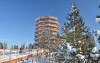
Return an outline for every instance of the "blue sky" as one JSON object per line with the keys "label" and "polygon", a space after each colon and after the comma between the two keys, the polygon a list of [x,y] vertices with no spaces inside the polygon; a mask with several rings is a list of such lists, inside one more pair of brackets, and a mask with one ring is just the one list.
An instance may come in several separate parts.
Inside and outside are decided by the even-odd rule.
{"label": "blue sky", "polygon": [[95,19],[96,15],[100,14],[100,9],[99,9],[96,7],[100,4],[100,0],[0,0],[0,42],[6,42],[8,43],[8,47],[9,47],[13,44],[15,44],[19,45],[19,46],[25,42],[26,44],[26,45],[30,43],[34,43],[34,39],[35,25],[35,20],[36,18],[41,16],[45,16],[49,15],[50,16],[54,16],[58,18],[58,22],[60,23],[60,30],[63,26],[63,23],[67,21],[65,18],[70,10],[71,6],[71,3],[74,2],[76,3],[77,7],[80,12],[80,14],[83,18],[86,23],[87,26],[90,27],[91,30],[96,29],[100,29],[100,24],[96,23],[95,24]]}

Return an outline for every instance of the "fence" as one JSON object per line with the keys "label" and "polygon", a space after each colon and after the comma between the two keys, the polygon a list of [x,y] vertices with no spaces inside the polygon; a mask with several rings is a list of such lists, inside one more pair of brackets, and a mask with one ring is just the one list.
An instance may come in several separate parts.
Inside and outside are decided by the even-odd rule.
{"label": "fence", "polygon": [[[0,53],[0,63],[16,63],[22,61],[23,63],[25,59],[26,60],[30,58],[37,57],[39,54],[41,58],[41,63],[43,63],[43,59],[44,61],[43,56],[42,54],[48,51],[44,51],[41,49],[28,49],[26,50],[7,50],[9,51],[4,50],[3,52],[3,49]],[[35,62],[33,58],[31,61],[33,61],[30,63],[34,63]]]}

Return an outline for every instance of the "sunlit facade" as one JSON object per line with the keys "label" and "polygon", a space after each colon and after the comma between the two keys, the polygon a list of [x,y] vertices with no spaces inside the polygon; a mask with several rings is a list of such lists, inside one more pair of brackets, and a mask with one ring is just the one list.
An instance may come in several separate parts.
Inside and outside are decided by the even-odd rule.
{"label": "sunlit facade", "polygon": [[[35,20],[36,22],[35,28],[36,26],[35,33],[35,39],[36,43],[41,42],[41,39],[43,35],[43,32],[46,32],[48,37],[48,31],[46,30],[50,30],[50,37],[51,35],[55,38],[52,39],[55,39],[57,35],[59,29],[59,25],[56,17],[50,16],[42,16],[44,17],[40,17]],[[48,42],[48,38],[46,41]]]}

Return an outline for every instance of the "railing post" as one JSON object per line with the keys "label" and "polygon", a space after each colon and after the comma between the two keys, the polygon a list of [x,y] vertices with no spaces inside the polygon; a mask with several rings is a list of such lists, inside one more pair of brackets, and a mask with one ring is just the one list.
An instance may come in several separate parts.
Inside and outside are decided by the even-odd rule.
{"label": "railing post", "polygon": [[31,58],[32,62],[33,63],[33,50],[32,48],[31,53],[32,57],[31,55],[32,59]]}
{"label": "railing post", "polygon": [[36,57],[33,58],[33,63],[36,63],[36,59],[35,61]]}
{"label": "railing post", "polygon": [[2,55],[2,54],[0,50],[0,59]]}
{"label": "railing post", "polygon": [[36,50],[37,55],[36,53],[36,63],[38,61],[37,57],[38,59],[38,47]]}
{"label": "railing post", "polygon": [[16,53],[17,63],[18,61],[18,51],[17,49]]}
{"label": "railing post", "polygon": [[44,53],[45,53],[43,48],[42,51],[42,62],[44,63]]}
{"label": "railing post", "polygon": [[37,57],[38,55],[38,48],[37,50]]}
{"label": "railing post", "polygon": [[33,49],[31,49],[31,59],[32,63],[33,63]]}
{"label": "railing post", "polygon": [[30,48],[29,50],[29,58],[30,56]]}
{"label": "railing post", "polygon": [[22,58],[24,54],[24,50],[22,50]]}
{"label": "railing post", "polygon": [[41,63],[44,63],[44,58],[42,53],[41,56]]}
{"label": "railing post", "polygon": [[27,63],[28,63],[28,53],[27,55],[28,49],[26,49],[27,61]]}
{"label": "railing post", "polygon": [[45,50],[43,49],[42,48],[43,52],[43,63],[44,63],[44,58]]}
{"label": "railing post", "polygon": [[11,59],[11,51],[13,50],[10,50],[10,52],[9,63],[10,63]]}
{"label": "railing post", "polygon": [[[0,51],[0,59],[2,55],[2,54]],[[1,59],[0,62],[1,63]]]}

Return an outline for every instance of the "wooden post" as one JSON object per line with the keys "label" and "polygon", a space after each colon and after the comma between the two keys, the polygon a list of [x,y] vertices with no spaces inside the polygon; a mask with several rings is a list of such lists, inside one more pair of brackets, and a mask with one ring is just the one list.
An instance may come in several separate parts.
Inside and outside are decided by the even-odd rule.
{"label": "wooden post", "polygon": [[29,57],[30,55],[30,48],[29,50]]}
{"label": "wooden post", "polygon": [[37,50],[37,57],[38,55],[38,48]]}
{"label": "wooden post", "polygon": [[0,50],[0,59],[2,55],[2,54]]}
{"label": "wooden post", "polygon": [[18,61],[18,51],[17,49],[16,53],[17,63]]}
{"label": "wooden post", "polygon": [[[0,59],[2,55],[1,51],[0,50]],[[1,63],[1,59],[0,62]]]}
{"label": "wooden post", "polygon": [[43,63],[42,57],[42,53],[40,59],[41,57],[41,63]]}
{"label": "wooden post", "polygon": [[24,63],[24,60],[22,60],[22,63]]}
{"label": "wooden post", "polygon": [[37,58],[35,56],[33,59],[33,63],[36,63],[35,59]]}
{"label": "wooden post", "polygon": [[29,47],[29,55],[28,55],[30,59],[31,54],[30,56],[30,51],[31,51]]}
{"label": "wooden post", "polygon": [[12,50],[10,50],[10,52],[9,63],[10,63],[11,59],[11,54]]}
{"label": "wooden post", "polygon": [[22,50],[22,58],[24,54],[24,50]]}
{"label": "wooden post", "polygon": [[43,50],[43,63],[44,63],[44,48]]}
{"label": "wooden post", "polygon": [[[27,56],[27,63],[28,61],[28,54]],[[28,50],[28,48],[26,52],[27,54]]]}
{"label": "wooden post", "polygon": [[24,63],[23,57],[24,53],[24,50],[22,50],[22,58],[21,59],[22,63]]}
{"label": "wooden post", "polygon": [[41,53],[42,51],[41,56],[41,63],[44,63],[44,50],[41,49]]}
{"label": "wooden post", "polygon": [[33,48],[32,50],[32,63],[33,63]]}
{"label": "wooden post", "polygon": [[4,55],[5,53],[5,47],[4,49]]}

